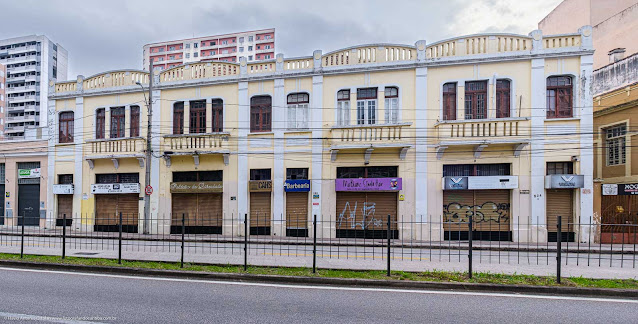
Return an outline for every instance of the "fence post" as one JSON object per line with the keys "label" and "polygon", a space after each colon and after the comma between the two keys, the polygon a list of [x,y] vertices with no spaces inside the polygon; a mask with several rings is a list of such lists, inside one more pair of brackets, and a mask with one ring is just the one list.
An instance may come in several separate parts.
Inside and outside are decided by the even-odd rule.
{"label": "fence post", "polygon": [[121,264],[122,246],[122,212],[120,212],[119,215],[118,229],[119,233],[118,246],[118,264]]}
{"label": "fence post", "polygon": [[[24,232],[25,228],[26,210],[23,214],[22,220],[21,231],[21,247],[20,258],[23,258],[24,250]],[[19,220],[19,216],[18,214],[18,218]]]}
{"label": "fence post", "polygon": [[244,229],[245,233],[244,238],[244,271],[247,271],[248,261],[247,263],[248,245],[248,223],[247,214],[245,214],[244,225]]}
{"label": "fence post", "polygon": [[473,219],[472,215],[469,215],[468,232],[468,273],[469,279],[472,279],[472,275],[473,271],[472,267],[473,265]]}
{"label": "fence post", "polygon": [[317,216],[315,213],[313,223],[313,273],[316,273],[316,262],[317,234]]}
{"label": "fence post", "polygon": [[66,214],[63,214],[63,224],[62,243],[62,259],[65,259],[66,251]]}
{"label": "fence post", "polygon": [[182,216],[181,225],[181,251],[180,268],[183,268],[184,260],[184,246],[185,226],[185,215],[183,212]]}
{"label": "fence post", "polygon": [[389,213],[387,216],[387,276],[391,276],[391,258],[390,260],[391,254],[391,217]]}
{"label": "fence post", "polygon": [[560,284],[561,282],[561,249],[562,251],[561,242],[562,238],[561,227],[562,223],[561,216],[557,216],[557,254],[556,258],[557,264],[557,283]]}

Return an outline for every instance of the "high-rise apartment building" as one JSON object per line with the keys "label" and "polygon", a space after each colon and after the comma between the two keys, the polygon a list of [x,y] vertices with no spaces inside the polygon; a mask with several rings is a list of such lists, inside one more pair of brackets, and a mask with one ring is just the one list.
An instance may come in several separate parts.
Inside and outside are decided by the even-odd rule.
{"label": "high-rise apartment building", "polygon": [[0,64],[0,139],[4,138],[3,134],[4,126],[4,113],[6,104],[5,103],[5,99],[6,77],[6,67],[2,64]]}
{"label": "high-rise apartment building", "polygon": [[4,134],[7,139],[23,139],[27,128],[33,128],[46,125],[46,113],[39,113],[46,108],[49,80],[66,80],[67,74],[67,51],[58,44],[51,41],[44,35],[32,35],[0,40],[0,63],[6,67],[6,76],[4,114]]}
{"label": "high-rise apartment building", "polygon": [[239,62],[239,57],[245,57],[248,62],[275,59],[275,28],[229,34],[168,41],[148,44],[143,47],[143,68],[147,71],[150,59],[153,63],[153,69],[162,70],[191,62],[210,61]]}

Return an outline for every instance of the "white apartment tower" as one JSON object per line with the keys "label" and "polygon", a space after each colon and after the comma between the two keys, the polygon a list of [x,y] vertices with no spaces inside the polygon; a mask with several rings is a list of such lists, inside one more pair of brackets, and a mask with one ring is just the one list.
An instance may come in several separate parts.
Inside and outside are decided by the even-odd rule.
{"label": "white apartment tower", "polygon": [[27,130],[46,125],[47,118],[45,113],[48,95],[49,80],[67,80],[68,55],[66,50],[58,44],[53,42],[43,35],[31,35],[8,39],[0,40],[0,63],[6,67],[5,106],[5,115],[4,134],[6,139],[23,139]]}

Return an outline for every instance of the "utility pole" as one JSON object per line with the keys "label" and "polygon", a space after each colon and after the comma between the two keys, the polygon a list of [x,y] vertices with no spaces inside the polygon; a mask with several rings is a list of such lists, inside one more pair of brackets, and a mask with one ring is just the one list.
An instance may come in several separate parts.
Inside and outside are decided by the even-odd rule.
{"label": "utility pole", "polygon": [[[145,184],[146,186],[150,185],[151,181],[151,160],[152,156],[151,151],[152,118],[152,96],[153,80],[154,76],[152,59],[149,62],[149,94],[147,108],[148,113],[147,124],[146,148],[145,169]],[[149,234],[150,222],[150,195],[146,193],[145,189],[144,198],[144,223],[143,234]]]}

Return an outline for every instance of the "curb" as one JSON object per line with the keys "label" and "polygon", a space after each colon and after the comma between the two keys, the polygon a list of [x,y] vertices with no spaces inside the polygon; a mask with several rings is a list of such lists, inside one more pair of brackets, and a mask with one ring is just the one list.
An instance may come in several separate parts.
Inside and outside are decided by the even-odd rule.
{"label": "curb", "polygon": [[365,279],[331,278],[293,276],[267,275],[236,273],[217,273],[193,271],[165,270],[101,266],[63,264],[55,263],[45,263],[24,261],[0,260],[0,266],[7,266],[19,268],[50,270],[59,270],[94,273],[102,273],[159,277],[208,280],[219,280],[249,282],[288,284],[298,284],[355,287],[425,290],[456,290],[472,292],[492,292],[522,294],[546,294],[570,296],[603,297],[612,297],[628,299],[638,299],[638,290],[623,289],[586,288],[518,285],[509,285],[478,283],[441,282],[413,281]]}

